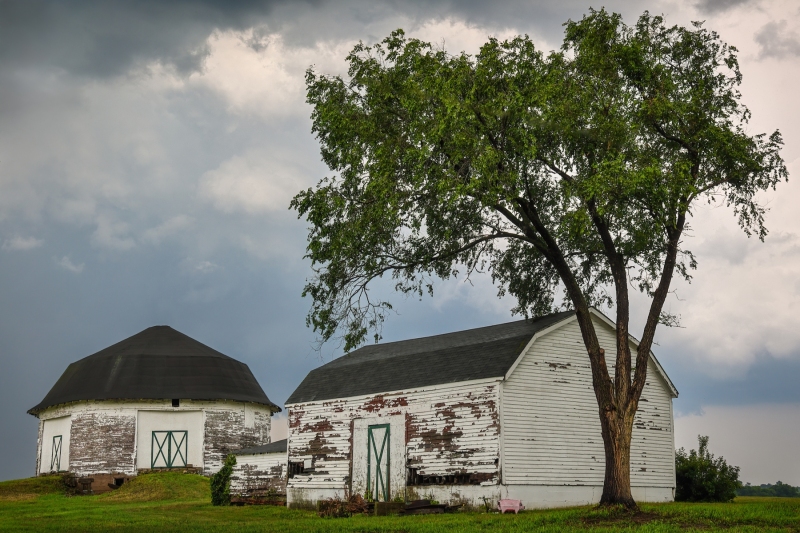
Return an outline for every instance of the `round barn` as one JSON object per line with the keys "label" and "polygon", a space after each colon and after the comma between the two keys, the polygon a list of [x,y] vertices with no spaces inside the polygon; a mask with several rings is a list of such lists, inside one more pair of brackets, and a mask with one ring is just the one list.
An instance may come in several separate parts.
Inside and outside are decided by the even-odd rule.
{"label": "round barn", "polygon": [[191,468],[209,476],[219,470],[226,454],[234,450],[269,444],[271,415],[281,410],[267,396],[247,366],[167,326],[154,326],[70,365],[42,401],[27,412],[39,418],[36,474],[68,471],[82,478],[93,478],[91,489],[95,492],[110,490],[138,473],[152,469]]}

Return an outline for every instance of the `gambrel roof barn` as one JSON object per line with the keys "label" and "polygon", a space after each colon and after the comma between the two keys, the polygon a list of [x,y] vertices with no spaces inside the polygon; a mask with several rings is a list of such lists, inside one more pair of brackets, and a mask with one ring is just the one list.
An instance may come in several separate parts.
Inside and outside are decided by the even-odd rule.
{"label": "gambrel roof barn", "polygon": [[[362,347],[311,372],[286,402],[289,420],[289,502],[311,501],[350,491],[382,499],[433,494],[437,500],[480,503],[482,497],[521,499],[528,507],[584,504],[599,501],[604,476],[604,453],[589,363],[574,313],[564,313],[436,336]],[[672,400],[678,392],[654,356],[650,356],[647,381],[636,419],[632,447],[632,481],[634,496],[641,501],[670,501],[675,487]],[[614,323],[598,311],[591,311],[600,342],[608,353],[615,353]],[[636,339],[629,340],[635,357]]]}
{"label": "gambrel roof barn", "polygon": [[269,444],[271,413],[281,411],[267,396],[247,366],[167,326],[154,326],[70,365],[41,402],[27,412],[40,419],[36,472],[66,471],[95,479],[91,489],[101,492],[142,470],[189,467],[209,475],[218,470],[226,454],[241,447]]}

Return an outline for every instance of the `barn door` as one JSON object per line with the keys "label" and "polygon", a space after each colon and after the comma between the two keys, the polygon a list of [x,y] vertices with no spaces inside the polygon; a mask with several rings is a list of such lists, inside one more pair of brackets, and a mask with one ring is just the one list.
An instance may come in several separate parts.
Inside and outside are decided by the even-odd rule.
{"label": "barn door", "polygon": [[389,501],[390,443],[390,424],[368,425],[367,473],[367,493],[372,495],[374,501]]}
{"label": "barn door", "polygon": [[62,445],[62,435],[58,435],[53,437],[51,457],[51,462],[50,471],[55,472],[59,472],[60,470],[61,455]]}
{"label": "barn door", "polygon": [[185,467],[186,463],[188,442],[187,431],[152,431],[151,459],[151,468],[162,468]]}

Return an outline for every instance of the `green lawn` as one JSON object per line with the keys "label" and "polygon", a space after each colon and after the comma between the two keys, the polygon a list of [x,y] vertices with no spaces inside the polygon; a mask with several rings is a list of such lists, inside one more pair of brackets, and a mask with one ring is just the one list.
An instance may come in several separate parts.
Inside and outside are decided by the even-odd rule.
{"label": "green lawn", "polygon": [[36,478],[0,483],[0,531],[175,531],[198,532],[224,531],[241,532],[259,531],[316,532],[338,531],[360,533],[395,532],[456,533],[462,531],[497,532],[548,531],[624,531],[659,532],[692,530],[709,531],[783,531],[800,532],[800,499],[756,498],[739,498],[731,504],[688,504],[682,503],[642,505],[642,514],[631,516],[584,508],[523,512],[519,516],[476,513],[399,517],[356,517],[344,519],[321,519],[313,512],[274,507],[211,507],[207,479],[196,475],[166,473],[141,476],[128,486],[113,493],[96,496],[65,496],[58,478]]}

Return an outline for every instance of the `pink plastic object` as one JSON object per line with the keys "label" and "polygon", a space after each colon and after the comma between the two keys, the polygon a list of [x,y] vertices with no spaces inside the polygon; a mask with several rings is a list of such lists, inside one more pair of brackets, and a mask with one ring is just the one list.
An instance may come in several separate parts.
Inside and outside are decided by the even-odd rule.
{"label": "pink plastic object", "polygon": [[502,514],[508,511],[514,511],[516,515],[520,510],[524,510],[521,500],[507,499],[501,499],[498,503],[498,508]]}

